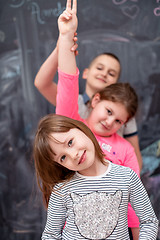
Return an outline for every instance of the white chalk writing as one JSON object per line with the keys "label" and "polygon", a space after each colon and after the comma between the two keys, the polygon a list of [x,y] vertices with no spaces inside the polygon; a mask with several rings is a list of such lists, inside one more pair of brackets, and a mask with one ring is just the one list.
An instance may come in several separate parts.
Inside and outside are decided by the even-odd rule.
{"label": "white chalk writing", "polygon": [[46,19],[52,17],[58,17],[65,9],[65,7],[61,5],[61,2],[57,2],[57,7],[53,8],[45,9],[41,9],[39,4],[37,2],[29,0],[12,0],[12,4],[11,2],[10,7],[15,8],[19,8],[23,6],[25,4],[27,4],[28,11],[29,9],[31,13],[31,15],[35,15],[38,23],[43,24],[47,23],[46,22]]}
{"label": "white chalk writing", "polygon": [[14,8],[18,8],[24,5],[25,1],[26,0],[12,0],[12,4],[11,2],[10,7]]}

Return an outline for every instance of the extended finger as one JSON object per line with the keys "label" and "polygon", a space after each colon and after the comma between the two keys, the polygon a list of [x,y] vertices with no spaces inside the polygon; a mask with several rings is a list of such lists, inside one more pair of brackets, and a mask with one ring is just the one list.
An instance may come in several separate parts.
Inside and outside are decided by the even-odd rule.
{"label": "extended finger", "polygon": [[71,0],[67,0],[66,7],[67,11],[69,9],[71,9]]}
{"label": "extended finger", "polygon": [[77,11],[77,0],[73,0],[72,10],[76,15]]}

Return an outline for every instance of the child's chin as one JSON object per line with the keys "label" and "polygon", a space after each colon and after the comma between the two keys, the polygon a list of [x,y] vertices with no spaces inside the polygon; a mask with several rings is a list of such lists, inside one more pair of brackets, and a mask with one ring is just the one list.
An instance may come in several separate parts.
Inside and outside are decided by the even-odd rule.
{"label": "child's chin", "polygon": [[102,132],[98,132],[95,134],[101,137],[107,137],[111,136],[111,133],[105,132],[105,134],[103,130]]}

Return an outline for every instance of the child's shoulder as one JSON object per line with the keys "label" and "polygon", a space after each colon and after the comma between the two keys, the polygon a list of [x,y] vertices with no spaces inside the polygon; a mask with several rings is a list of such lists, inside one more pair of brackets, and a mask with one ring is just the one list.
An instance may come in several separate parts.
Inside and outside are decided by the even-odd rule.
{"label": "child's shoulder", "polygon": [[75,174],[69,179],[65,181],[55,184],[54,189],[53,187],[53,191],[58,192],[68,191],[69,188],[71,188],[71,186],[75,184],[75,181],[78,182],[77,180],[77,176],[75,171]]}
{"label": "child's shoulder", "polygon": [[112,141],[114,141],[118,143],[120,145],[122,145],[128,147],[132,147],[131,143],[128,142],[125,138],[121,137],[118,133],[114,133],[111,137]]}
{"label": "child's shoulder", "polygon": [[111,168],[114,173],[116,172],[116,174],[119,173],[121,175],[125,175],[125,176],[129,175],[133,172],[135,172],[129,167],[117,164],[111,162],[110,165],[111,163]]}

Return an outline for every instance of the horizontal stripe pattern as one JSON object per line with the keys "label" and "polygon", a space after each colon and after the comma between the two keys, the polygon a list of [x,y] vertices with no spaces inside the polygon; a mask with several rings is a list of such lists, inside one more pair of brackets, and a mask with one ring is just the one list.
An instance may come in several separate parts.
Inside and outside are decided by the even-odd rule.
{"label": "horizontal stripe pattern", "polygon": [[[113,239],[125,240],[129,239],[127,219],[128,202],[130,202],[138,217],[140,221],[140,239],[156,239],[157,234],[158,230],[158,222],[146,191],[141,181],[135,172],[129,168],[110,163],[109,169],[106,173],[99,177],[85,177],[78,174],[75,174],[72,180],[68,182],[61,188],[62,184],[58,184],[56,187],[56,191],[52,192],[49,203],[46,226],[42,235],[42,240],[48,239],[49,240],[58,239],[71,240],[88,239],[83,236],[79,231],[79,229],[76,224],[74,211],[73,208],[73,201],[71,197],[71,192],[82,197],[95,192],[108,194],[115,195],[116,192],[120,190],[122,192],[122,196],[118,211],[119,216],[118,221],[111,235],[106,238],[110,240]],[[93,221],[94,224],[94,218]]]}

